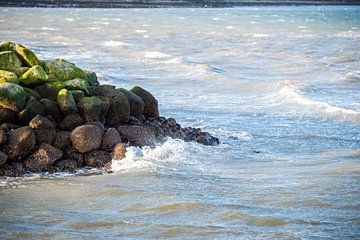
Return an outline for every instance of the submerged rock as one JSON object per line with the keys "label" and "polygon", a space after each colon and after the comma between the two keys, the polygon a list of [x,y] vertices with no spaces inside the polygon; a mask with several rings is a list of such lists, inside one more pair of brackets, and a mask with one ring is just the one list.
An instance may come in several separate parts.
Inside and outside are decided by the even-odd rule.
{"label": "submerged rock", "polygon": [[98,127],[91,125],[83,125],[76,128],[72,131],[70,135],[70,139],[75,149],[81,153],[84,153],[99,149],[102,141],[102,132]]}
{"label": "submerged rock", "polygon": [[55,162],[54,166],[57,171],[64,171],[71,172],[75,172],[77,167],[77,162],[75,160],[71,159],[66,159],[62,160]]}

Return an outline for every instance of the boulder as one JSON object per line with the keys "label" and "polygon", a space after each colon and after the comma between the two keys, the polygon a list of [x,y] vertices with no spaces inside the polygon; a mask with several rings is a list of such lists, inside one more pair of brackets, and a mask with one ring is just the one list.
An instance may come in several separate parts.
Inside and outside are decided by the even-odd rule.
{"label": "boulder", "polygon": [[0,53],[0,69],[5,70],[10,70],[10,71],[22,66],[22,62],[21,60],[15,52],[11,51],[3,51],[1,52]]}
{"label": "boulder", "polygon": [[117,89],[121,92],[126,96],[130,106],[130,116],[134,116],[133,117],[139,118],[139,115],[143,113],[144,109],[144,101],[140,97],[133,93],[123,88],[119,88],[121,89]]}
{"label": "boulder", "polygon": [[37,65],[36,65],[25,72],[19,79],[21,85],[28,86],[35,86],[39,85],[44,84],[48,81],[48,77],[46,73],[41,66]]}
{"label": "boulder", "polygon": [[97,97],[101,102],[101,107],[100,122],[104,124],[105,124],[106,120],[106,117],[110,107],[110,101],[108,97],[102,96],[97,96]]}
{"label": "boulder", "polygon": [[92,86],[90,89],[90,95],[95,96],[105,96],[109,98],[112,98],[116,96],[119,96],[124,95],[121,92],[115,89],[115,86],[109,85],[100,85],[98,86]]}
{"label": "boulder", "polygon": [[101,131],[103,134],[105,130],[105,127],[104,126],[101,122],[95,121],[91,122],[86,122],[85,125],[92,125],[98,127]]}
{"label": "boulder", "polygon": [[0,126],[0,128],[4,130],[6,133],[14,129],[20,128],[20,126],[15,124],[9,123],[2,123]]}
{"label": "boulder", "polygon": [[74,98],[71,92],[66,89],[63,89],[58,92],[57,101],[58,104],[60,109],[64,116],[66,116],[70,114],[78,113],[78,109]]}
{"label": "boulder", "polygon": [[70,146],[69,146],[65,148],[65,157],[72,160],[76,161],[77,165],[77,167],[81,167],[83,166],[84,158],[84,154],[78,152],[74,147]]}
{"label": "boulder", "polygon": [[50,60],[44,61],[42,63],[43,68],[50,78],[54,78],[60,81],[64,81],[71,80],[77,78],[81,78],[86,77],[86,73],[81,69],[75,66],[74,64],[64,60],[58,59],[54,60]]}
{"label": "boulder", "polygon": [[156,142],[156,137],[154,132],[150,127],[140,126],[126,125],[122,125],[124,126],[119,126],[117,129],[119,132],[122,139],[124,140],[124,139],[128,141],[133,145],[142,147],[143,146],[150,145],[154,145]]}
{"label": "boulder", "polygon": [[89,122],[94,121],[100,121],[100,116],[102,112],[102,101],[98,98],[95,96],[91,97],[84,97],[79,101],[77,105],[81,115],[84,120]]}
{"label": "boulder", "polygon": [[55,167],[57,171],[60,171],[65,172],[63,171],[70,172],[75,172],[77,167],[77,162],[75,160],[69,159],[63,159],[65,160],[61,160],[54,163],[54,167]]}
{"label": "boulder", "polygon": [[77,127],[83,124],[84,122],[84,121],[79,114],[70,114],[61,120],[59,124],[59,128],[63,130],[72,130]]}
{"label": "boulder", "polygon": [[36,136],[37,144],[40,144],[44,142],[50,144],[53,142],[56,136],[56,130],[54,124],[49,120],[45,117],[37,115],[37,116],[32,119],[29,124],[29,126],[35,130]]}
{"label": "boulder", "polygon": [[4,165],[6,162],[8,158],[8,156],[4,153],[0,151],[0,167]]}
{"label": "boulder", "polygon": [[26,66],[31,67],[38,65],[40,65],[40,62],[36,56],[32,51],[25,47],[19,44],[16,44],[15,46],[15,50],[16,52],[20,57]]}
{"label": "boulder", "polygon": [[85,75],[83,78],[90,84],[88,85],[95,86],[99,85],[98,79],[96,73],[91,71],[85,70],[84,69]]}
{"label": "boulder", "polygon": [[36,115],[40,115],[43,116],[45,112],[43,107],[35,98],[31,96],[28,100],[25,107],[22,111],[18,113],[18,117],[20,121],[24,124],[28,124]]}
{"label": "boulder", "polygon": [[16,121],[16,117],[17,117],[16,113],[10,110],[0,107],[0,124],[8,122],[8,123],[10,122],[14,122]]}
{"label": "boulder", "polygon": [[111,161],[111,157],[109,153],[107,151],[101,150],[96,150],[85,154],[84,161],[85,166],[94,167],[104,167],[107,163]]}
{"label": "boulder", "polygon": [[76,78],[76,79],[66,81],[65,84],[65,88],[69,90],[79,90],[83,91],[86,95],[89,95],[89,92],[90,86],[86,80],[80,78]]}
{"label": "boulder", "polygon": [[115,145],[112,152],[112,156],[111,154],[113,160],[120,160],[124,158],[125,158],[126,154],[126,145],[122,143],[119,143]]}
{"label": "boulder", "polygon": [[22,87],[16,84],[10,83],[4,83],[0,84],[0,106],[7,109],[17,112],[21,111],[25,106],[26,97],[26,93]]}
{"label": "boulder", "polygon": [[0,52],[5,51],[13,51],[15,50],[15,46],[16,44],[12,42],[8,41],[4,41],[0,43]]}
{"label": "boulder", "polygon": [[70,135],[70,139],[75,149],[81,153],[84,153],[99,149],[100,146],[102,141],[102,132],[98,127],[91,125],[84,125],[77,127],[72,131]]}
{"label": "boulder", "polygon": [[40,97],[39,93],[32,89],[31,88],[23,87],[23,88],[27,95],[27,101],[31,96],[33,97],[37,100],[39,101],[41,99],[41,95]]}
{"label": "boulder", "polygon": [[17,84],[19,84],[19,81],[17,75],[15,73],[3,70],[0,70],[0,84],[3,83],[7,82]]}
{"label": "boulder", "polygon": [[35,87],[34,89],[39,93],[41,97],[49,99],[56,101],[57,100],[58,92],[65,87],[65,84],[62,82],[50,82],[52,83],[48,83]]}
{"label": "boulder", "polygon": [[67,147],[71,144],[70,139],[70,132],[66,131],[58,131],[57,133],[56,131],[56,136],[54,141],[52,145],[60,149],[63,149]]}
{"label": "boulder", "polygon": [[102,141],[101,148],[102,149],[112,149],[116,144],[121,143],[122,140],[118,131],[114,128],[109,128],[105,133]]}
{"label": "boulder", "polygon": [[31,68],[27,67],[19,67],[17,68],[12,70],[13,74],[14,73],[19,77],[20,77]]}
{"label": "boulder", "polygon": [[126,124],[130,115],[130,107],[127,99],[124,95],[120,95],[109,99],[110,101],[110,107],[108,112],[106,116],[106,125],[115,127],[121,124]]}
{"label": "boulder", "polygon": [[0,176],[17,177],[19,177],[24,172],[23,168],[22,163],[18,162],[14,162],[10,163],[7,163],[0,167]]}
{"label": "boulder", "polygon": [[74,98],[76,103],[78,103],[84,96],[85,98],[85,95],[83,91],[79,90],[73,90],[69,91],[71,92]]}
{"label": "boulder", "polygon": [[49,115],[54,119],[59,122],[62,117],[62,113],[61,115],[60,109],[57,103],[57,102],[54,101],[49,99],[44,98],[39,101],[40,103],[43,107],[45,114],[45,115]]}
{"label": "boulder", "polygon": [[3,129],[0,129],[0,145],[4,144],[5,142],[6,144],[7,138],[7,137]]}
{"label": "boulder", "polygon": [[63,154],[62,150],[59,149],[51,145],[46,143],[42,143],[36,152],[29,157],[24,163],[25,168],[30,171],[33,172],[40,172],[45,171],[50,169],[51,165],[57,161],[58,160],[62,158]]}
{"label": "boulder", "polygon": [[26,127],[21,127],[14,130],[9,131],[8,136],[8,142],[6,146],[7,152],[6,152],[10,160],[11,159],[21,159],[29,154],[35,149],[36,143],[36,135],[34,130],[28,126],[24,126]]}
{"label": "boulder", "polygon": [[153,95],[149,92],[138,86],[134,86],[130,91],[140,97],[144,102],[144,108],[143,115],[147,118],[155,118],[159,117],[158,102]]}

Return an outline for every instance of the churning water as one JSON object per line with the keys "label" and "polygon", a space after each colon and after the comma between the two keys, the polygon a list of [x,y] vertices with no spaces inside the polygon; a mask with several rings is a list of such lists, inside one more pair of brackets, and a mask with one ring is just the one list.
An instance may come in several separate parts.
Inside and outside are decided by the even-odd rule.
{"label": "churning water", "polygon": [[0,235],[4,238],[110,239],[115,238],[235,239],[242,238],[273,239],[353,239],[360,237],[360,7],[325,6],[321,7],[249,7],[226,9],[0,9],[0,40],[11,40],[29,46],[43,59],[63,57],[84,68],[89,68],[97,72],[101,82],[126,87],[139,85],[151,91],[159,99],[161,115],[175,118],[184,126],[201,127],[220,138],[221,145],[212,147],[170,139],[155,148],[129,148],[125,160],[113,162],[114,174],[103,174],[97,170],[82,170],[75,174],[34,175],[18,178],[2,178],[0,193]]}

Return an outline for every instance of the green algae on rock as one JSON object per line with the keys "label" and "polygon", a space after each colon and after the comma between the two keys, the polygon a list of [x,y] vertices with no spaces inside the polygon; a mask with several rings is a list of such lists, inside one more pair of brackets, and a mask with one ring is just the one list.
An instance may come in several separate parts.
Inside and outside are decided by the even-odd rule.
{"label": "green algae on rock", "polygon": [[15,50],[15,46],[16,44],[12,42],[8,41],[4,41],[0,43],[0,52],[5,51],[13,51]]}
{"label": "green algae on rock", "polygon": [[22,62],[18,55],[14,52],[12,51],[2,51],[4,52],[0,52],[0,69],[6,70],[10,70],[10,71],[20,67],[22,67]]}
{"label": "green algae on rock", "polygon": [[15,46],[15,50],[16,52],[20,57],[25,64],[26,66],[31,67],[38,65],[40,65],[40,61],[39,60],[33,52],[27,48],[19,44],[16,44]]}
{"label": "green algae on rock", "polygon": [[21,111],[24,108],[27,94],[26,93],[22,87],[16,84],[12,83],[1,83],[0,86],[0,106],[7,109],[17,112]]}
{"label": "green algae on rock", "polygon": [[24,109],[20,112],[18,113],[18,117],[20,121],[24,124],[28,124],[36,115],[40,115],[43,116],[44,114],[44,109],[42,105],[35,98],[31,96],[26,103],[26,105]]}
{"label": "green algae on rock", "polygon": [[80,78],[76,78],[76,79],[66,81],[65,84],[65,88],[69,90],[79,90],[83,91],[86,95],[89,95],[89,91],[90,87],[89,83],[85,80]]}
{"label": "green algae on rock", "polygon": [[35,87],[34,89],[39,93],[41,97],[46,98],[53,100],[57,100],[57,96],[59,91],[65,87],[65,84],[62,82],[51,82]]}
{"label": "green algae on rock", "polygon": [[61,89],[58,93],[57,98],[57,102],[62,113],[66,116],[74,113],[78,113],[78,109],[74,98],[71,92],[66,89]]}
{"label": "green algae on rock", "polygon": [[46,73],[48,74],[49,78],[55,78],[60,81],[65,81],[74,79],[78,78],[82,78],[86,76],[86,73],[81,69],[77,67],[73,64],[66,61],[58,60],[47,60],[42,62],[42,65]]}
{"label": "green algae on rock", "polygon": [[13,84],[18,84],[19,82],[17,75],[15,73],[3,70],[0,70],[0,84],[6,82],[15,83]]}
{"label": "green algae on rock", "polygon": [[46,73],[41,66],[37,65],[28,70],[19,78],[21,85],[30,86],[34,86],[43,84],[47,82],[48,81],[48,77]]}

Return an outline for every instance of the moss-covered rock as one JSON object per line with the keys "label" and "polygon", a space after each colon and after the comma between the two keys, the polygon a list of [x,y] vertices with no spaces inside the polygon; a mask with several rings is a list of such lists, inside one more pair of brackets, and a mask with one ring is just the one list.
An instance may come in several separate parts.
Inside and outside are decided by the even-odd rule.
{"label": "moss-covered rock", "polygon": [[66,81],[65,84],[65,88],[69,90],[79,90],[83,91],[86,95],[89,95],[89,92],[90,86],[86,80],[80,78],[76,78],[76,79]]}
{"label": "moss-covered rock", "polygon": [[74,113],[78,113],[78,109],[74,98],[71,92],[66,89],[62,89],[58,92],[57,101],[57,102],[62,113],[66,116]]}
{"label": "moss-covered rock", "polygon": [[5,51],[13,51],[15,50],[15,46],[16,44],[12,42],[8,41],[4,41],[0,43],[0,52]]}
{"label": "moss-covered rock", "polygon": [[83,91],[79,90],[71,90],[71,94],[72,93],[74,98],[77,103],[84,97],[85,97],[85,95]]}
{"label": "moss-covered rock", "polygon": [[26,86],[34,86],[43,84],[47,82],[48,81],[48,77],[46,73],[41,66],[37,65],[31,68],[22,75],[19,80],[20,80],[20,84]]}
{"label": "moss-covered rock", "polygon": [[98,79],[96,73],[91,71],[85,70],[84,69],[85,74],[84,79],[88,81],[89,85],[94,86],[100,85],[99,84]]}
{"label": "moss-covered rock", "polygon": [[101,116],[103,108],[103,102],[98,97],[94,96],[92,97],[85,97],[81,99],[78,103],[78,107],[82,117],[85,121],[90,122],[96,122],[101,120]]}
{"label": "moss-covered rock", "polygon": [[4,52],[0,52],[0,69],[7,70],[13,70],[22,66],[22,62],[18,55],[15,52],[11,51],[2,51]]}
{"label": "moss-covered rock", "polygon": [[20,77],[31,68],[27,67],[19,67],[17,68],[12,70],[11,72],[15,73],[18,77]]}
{"label": "moss-covered rock", "polygon": [[95,96],[105,96],[109,98],[112,98],[116,96],[120,96],[123,95],[122,93],[115,88],[115,86],[111,85],[100,85],[98,86],[92,86],[90,89],[90,95]]}
{"label": "moss-covered rock", "polygon": [[21,111],[24,108],[27,94],[26,93],[22,87],[16,84],[10,83],[4,83],[0,84],[0,106],[7,109],[17,112]]}
{"label": "moss-covered rock", "polygon": [[34,97],[30,97],[26,104],[25,109],[18,113],[18,117],[20,121],[24,124],[28,124],[36,115],[39,115],[43,116],[45,112],[43,107]]}
{"label": "moss-covered rock", "polygon": [[16,44],[15,49],[16,52],[20,57],[26,66],[31,67],[38,65],[40,65],[40,62],[36,56],[32,51],[25,47],[19,44]]}
{"label": "moss-covered rock", "polygon": [[126,124],[128,121],[130,114],[130,107],[127,99],[124,95],[120,95],[109,99],[110,101],[110,108],[106,116],[106,124],[109,126],[116,127],[122,124]]}
{"label": "moss-covered rock", "polygon": [[42,99],[41,98],[41,97],[38,92],[37,92],[34,90],[30,88],[23,87],[23,88],[27,94],[27,98],[31,97],[31,96],[37,99],[38,100]]}
{"label": "moss-covered rock", "polygon": [[41,97],[50,99],[56,101],[57,99],[58,92],[65,87],[65,84],[62,82],[50,82],[52,83],[48,83],[35,87],[35,90],[39,93]]}
{"label": "moss-covered rock", "polygon": [[42,65],[46,73],[48,74],[49,78],[55,78],[59,80],[60,81],[64,81],[71,80],[77,78],[82,78],[86,76],[86,73],[81,69],[77,67],[73,64],[66,61],[58,60],[48,60],[42,62]]}
{"label": "moss-covered rock", "polygon": [[143,115],[147,118],[155,118],[159,117],[158,102],[154,96],[149,92],[142,88],[138,86],[134,86],[130,91],[140,97],[144,102],[144,108]]}
{"label": "moss-covered rock", "polygon": [[140,97],[124,88],[119,88],[118,90],[124,94],[127,98],[130,106],[130,116],[132,116],[138,118],[139,118],[140,114],[142,114],[144,110],[144,101]]}
{"label": "moss-covered rock", "polygon": [[0,84],[6,82],[15,83],[13,84],[18,84],[19,82],[17,75],[15,73],[3,70],[0,70]]}

